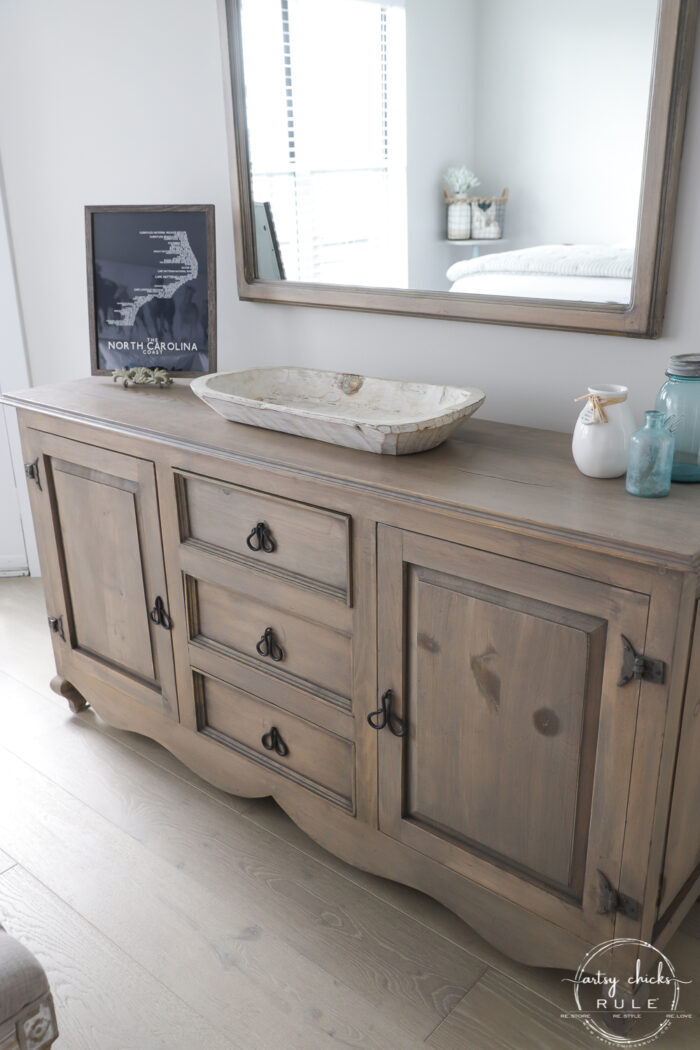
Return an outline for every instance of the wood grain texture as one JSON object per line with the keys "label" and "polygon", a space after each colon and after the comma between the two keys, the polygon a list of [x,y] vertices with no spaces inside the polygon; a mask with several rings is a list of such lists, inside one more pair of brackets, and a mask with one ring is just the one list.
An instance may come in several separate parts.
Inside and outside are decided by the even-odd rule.
{"label": "wood grain texture", "polygon": [[74,688],[70,682],[59,675],[55,675],[50,682],[50,686],[53,692],[67,700],[70,709],[75,715],[89,706],[84,697]]}
{"label": "wood grain texture", "polygon": [[[602,621],[581,619],[577,627],[561,622],[562,614],[539,602],[522,602],[520,609],[506,606],[510,596],[494,589],[469,588],[465,580],[410,567],[407,580],[410,678],[406,707],[411,730],[407,747],[406,816],[531,870],[536,876],[572,888],[572,866],[581,770],[592,772],[595,736],[582,756],[583,723],[588,701],[595,735],[599,694],[589,696],[589,652],[599,663],[603,650],[592,642],[603,630]],[[590,782],[581,818],[590,820]],[[506,754],[511,758],[506,768],[493,758]],[[421,702],[422,697],[432,697],[429,707]]]}
{"label": "wood grain texture", "polygon": [[558,1012],[550,1003],[494,971],[488,971],[442,1024],[432,1033],[426,1043],[435,1050],[540,1050],[590,1050],[592,1037],[582,1029],[581,1022],[560,1020]]}
{"label": "wood grain texture", "polygon": [[[679,736],[684,695],[697,689],[697,680],[688,677],[690,650],[698,582],[692,575],[659,574],[652,589],[645,647],[651,657],[652,649],[667,666],[663,687],[645,679],[641,682],[623,859],[618,883],[627,887],[632,897],[643,902],[641,924],[618,912],[616,937],[639,936],[645,940],[653,940],[660,898],[673,778],[680,743]],[[694,897],[686,892],[685,898],[678,897],[675,903],[690,906]],[[690,782],[686,780],[686,790],[693,791]],[[663,736],[658,732],[662,721],[664,726]],[[689,866],[686,877],[690,878],[693,873]],[[649,827],[649,816],[652,812],[653,818]]]}
{"label": "wood grain texture", "polygon": [[[203,886],[204,908],[212,907],[212,925],[228,923],[214,888],[221,886],[224,901],[232,894],[245,910],[240,890],[241,871],[221,852],[220,833],[225,829],[227,855],[235,853],[240,820],[255,833],[241,845],[251,877],[248,902],[258,902],[284,943],[289,943],[288,908],[272,906],[254,872],[282,871],[318,890],[313,871],[324,868],[323,894],[346,902],[345,883],[353,886],[352,916],[358,921],[357,902],[367,897],[386,924],[377,928],[386,949],[392,945],[392,916],[397,915],[398,930],[410,929],[410,953],[416,967],[422,966],[424,943],[432,954],[445,944],[447,965],[456,967],[452,980],[462,974],[465,955],[519,984],[523,1000],[540,1007],[540,1017],[531,1023],[525,1009],[520,1012],[513,1050],[529,1045],[549,1047],[547,1023],[571,1006],[569,986],[561,983],[562,972],[525,967],[504,956],[438,903],[409,888],[363,872],[327,852],[305,834],[269,800],[245,801],[223,793],[198,777],[150,739],[106,726],[91,709],[75,717],[46,689],[41,696],[19,680],[34,680],[32,660],[12,665],[18,677],[0,679],[0,739],[31,762],[46,781],[48,795],[57,793],[56,782],[76,798],[70,839],[76,849],[60,848],[58,858],[75,909],[68,910],[50,890],[48,899],[29,897],[23,884],[20,903],[28,900],[25,937],[63,989],[73,980],[90,988],[91,972],[106,987],[124,988],[128,998],[134,972],[143,985],[144,998],[134,992],[135,1012],[142,1002],[169,1002],[171,962],[163,973],[162,957],[153,951],[155,987],[151,976],[122,949],[113,947],[83,915],[83,896],[89,916],[120,930],[108,892],[101,897],[102,868],[85,864],[83,838],[99,840],[100,823],[89,813],[88,802],[104,815],[107,829],[124,828],[132,848],[126,886],[150,886],[154,855],[166,860],[177,890],[183,874],[189,887]],[[376,1009],[355,999],[343,1000],[336,985],[333,994],[322,1006],[336,1027],[321,1045],[381,1046],[385,1050],[413,1050],[424,1042],[394,1021],[394,992]],[[64,1032],[76,1033],[69,1050],[121,1049],[147,1046],[122,1009],[118,1025],[109,1008],[103,1019],[101,995],[62,995],[59,1016]],[[23,623],[26,649],[39,664],[52,652],[36,580],[24,580],[12,590],[12,616]],[[691,914],[666,949],[678,972],[696,982],[683,990],[683,1005],[699,1014],[694,995],[700,994],[700,958]],[[215,1028],[224,1038],[235,1038],[241,1027],[232,1021],[227,997],[194,1000],[189,1010],[200,1016],[203,1033]],[[201,920],[176,926],[178,957],[200,959]],[[669,1050],[696,1050],[698,1020],[684,1028],[679,1021],[663,1039]],[[168,945],[160,912],[141,936],[155,936],[165,953]],[[363,940],[356,952],[358,970],[363,958],[366,974],[376,965],[369,941]],[[332,941],[334,922],[327,924],[328,948],[317,938],[316,957],[339,954]],[[297,1014],[285,1020],[285,1045],[296,1045]],[[242,1045],[280,1050],[279,1030],[268,1044],[254,1037]],[[312,931],[291,911],[291,943],[298,943],[294,927]],[[374,1032],[374,1042],[361,1040],[366,1029],[357,1022],[358,1010]],[[319,1002],[312,983],[306,991],[307,1008],[312,1011]],[[272,953],[271,979],[283,976],[289,955],[276,970]],[[195,1035],[189,1044],[179,1044],[173,1034],[171,1050],[202,1044]],[[507,984],[508,996],[500,1006],[508,1016],[514,999]],[[167,873],[155,886],[168,899]],[[54,957],[54,928],[61,938]],[[29,926],[37,931],[37,940],[29,941]],[[243,812],[230,824],[226,813]],[[308,952],[302,950],[302,967],[307,966]],[[441,1030],[442,1018],[427,1033]],[[0,845],[9,846],[0,830]],[[112,1031],[122,1042],[110,1042]],[[0,583],[0,609],[5,584]],[[125,913],[130,927],[131,904]],[[4,907],[0,880],[0,912]]]}
{"label": "wood grain texture", "polygon": [[[193,877],[154,856],[129,837],[8,755],[2,766],[1,781],[8,772],[22,788],[27,807],[9,819],[0,814],[0,836],[17,844],[25,867],[106,936],[204,1017],[217,1016],[222,1030],[234,1032],[245,1049],[279,1047],[282,1032],[289,1050],[319,1050],[344,1043],[379,1050],[387,1046],[402,1050],[402,1043],[414,1050],[409,1021],[399,1024],[399,1040],[385,1039],[387,998],[383,988],[381,1010],[307,958],[274,931],[264,907],[236,891],[230,875],[214,894]],[[434,1027],[436,1014],[418,1001],[406,1017],[419,1018],[424,1031]],[[397,1001],[405,1005],[411,986],[404,981]],[[460,993],[452,987],[446,1003],[451,1007]],[[70,836],[81,810],[80,835]],[[89,880],[79,878],[80,870],[93,872]],[[32,819],[34,840],[24,821]],[[132,872],[140,870],[142,877],[136,884]]]}
{"label": "wood grain texture", "polygon": [[[634,592],[615,589],[474,549],[379,526],[379,664],[381,689],[392,688],[398,712],[409,719],[408,743],[380,733],[379,750],[380,828],[392,837],[531,910],[597,942],[612,934],[612,917],[601,913],[597,869],[619,872],[625,831],[625,811],[609,804],[609,799],[628,794],[639,687],[631,682],[622,703],[619,684],[621,635],[645,638],[648,600]],[[547,720],[565,718],[560,696],[572,693],[573,650],[566,653],[562,637],[548,643],[552,630],[588,630],[597,641],[580,649],[572,709],[579,711],[575,782],[557,779],[559,792],[569,791],[570,825],[562,824],[562,815],[539,826],[536,805],[531,819],[520,808],[533,795],[549,807],[553,778],[533,755],[527,735],[539,733],[533,719],[543,709],[534,705],[539,692],[529,693],[528,677],[537,676]],[[510,835],[507,849],[523,848],[522,832],[534,822],[532,841],[540,860],[578,865],[570,877],[583,907],[535,882],[514,862],[481,855],[479,846],[497,847]],[[433,827],[410,810],[408,792],[418,779],[417,761],[427,764],[422,776],[442,784],[452,768],[457,779],[440,805],[448,820]],[[494,617],[529,611],[541,621],[540,657],[530,666],[535,634],[521,652],[521,686],[514,651],[518,631],[510,621],[506,632],[496,631]],[[484,667],[494,679],[486,698],[481,691],[468,661],[473,637],[479,641],[482,656],[500,647],[514,663],[503,661],[497,698],[493,668]],[[468,718],[462,707],[473,708],[476,726],[462,732],[462,751],[467,751],[475,740],[473,760],[450,754],[450,734]],[[429,721],[436,707],[437,727],[424,739],[415,711],[423,696],[443,696],[424,713]],[[417,581],[428,581],[432,615],[424,623],[414,600]],[[476,595],[502,603],[475,620],[468,605]],[[511,690],[517,733],[500,723],[500,704],[509,711],[506,690]],[[510,810],[499,811],[499,797],[515,792],[516,825],[509,824]],[[438,582],[444,587],[449,606],[438,613],[433,606]],[[459,833],[468,821],[487,842],[480,844]],[[469,780],[472,763],[478,771],[476,785],[463,792],[459,777]],[[530,702],[528,729],[517,719]],[[451,794],[461,801],[449,816]],[[508,780],[510,769],[518,770],[512,786]],[[450,703],[458,707],[456,715],[446,713]],[[481,636],[481,621],[492,628]],[[413,753],[423,739],[423,755]],[[471,809],[473,796],[483,810]],[[590,724],[581,728],[585,710]],[[563,765],[571,770],[570,752]],[[489,813],[497,827],[489,829]],[[468,613],[473,622],[459,622]],[[555,676],[548,680],[546,664]],[[408,661],[402,640],[407,639]]]}
{"label": "wood grain texture", "polygon": [[688,934],[688,937],[694,937],[696,941],[700,941],[700,901],[689,910],[683,924],[683,932]]}
{"label": "wood grain texture", "polygon": [[63,704],[50,689],[50,681],[57,671],[52,649],[51,636],[46,629],[46,603],[44,585],[45,581],[38,577],[20,579],[3,578],[0,587],[0,669],[5,675],[22,681],[36,692],[45,696],[56,704]]}
{"label": "wood grain texture", "polygon": [[[209,472],[229,484],[259,489],[261,482],[261,465],[265,467],[266,490],[313,506],[319,503],[341,514],[351,512],[355,521],[363,518],[405,528],[408,513],[414,531],[456,542],[469,541],[473,546],[546,566],[552,565],[585,578],[590,574],[591,552],[595,553],[597,578],[602,582],[629,585],[633,579],[637,590],[647,593],[660,569],[647,559],[631,561],[635,549],[628,535],[627,545],[615,554],[606,553],[581,534],[543,532],[539,537],[523,530],[523,521],[492,516],[479,518],[466,494],[455,503],[427,502],[420,496],[395,498],[390,484],[381,490],[358,484],[358,479],[343,479],[328,470],[322,476],[323,486],[298,462],[292,471],[285,465],[281,448],[275,461],[256,460],[222,448],[202,452],[184,448],[176,439],[168,440],[166,447],[143,436],[137,441],[122,427],[109,423],[109,448],[132,455],[135,448],[155,461],[166,497],[172,489],[171,470],[194,472],[201,476]],[[23,411],[19,415],[31,420],[31,428],[100,446],[106,442],[102,427],[38,411],[29,415]],[[550,441],[552,433],[505,427],[506,433],[516,430],[523,441],[527,434]],[[562,462],[570,460],[570,440],[562,434]],[[541,456],[546,447],[535,440],[530,442],[530,456]],[[179,529],[177,511],[161,511]],[[410,457],[414,471],[419,474],[421,457]],[[464,442],[466,434],[461,429],[451,441]],[[368,455],[364,467],[373,468],[367,461],[385,458]],[[525,474],[524,485],[536,481]],[[506,475],[502,480],[515,480]],[[256,428],[242,427],[249,432]]]}
{"label": "wood grain texture", "polygon": [[[352,695],[352,642],[351,637],[297,613],[287,591],[282,592],[274,603],[248,597],[239,590],[232,590],[190,577],[192,584],[192,611],[191,638],[197,644],[216,644],[233,657],[250,662],[259,669],[289,679],[298,687],[313,693],[317,690],[339,706],[350,708]],[[268,626],[273,628],[275,642],[282,651],[282,660],[276,661],[269,656],[261,656],[256,647]]]}
{"label": "wood grain texture", "polygon": [[[16,741],[30,741],[35,737],[64,724],[68,711],[65,701],[59,702],[57,698],[53,703],[44,696],[37,693],[24,683],[6,674],[0,669],[0,739],[4,747],[13,747]],[[50,644],[49,639],[45,637],[44,642]]]}
{"label": "wood grain texture", "polygon": [[[212,735],[214,739],[267,768],[274,769],[277,775],[292,779],[354,814],[354,744],[323,730],[267,702],[210,677],[196,673],[200,720],[199,732]],[[274,731],[278,740],[277,746],[287,753],[279,754],[271,735]]]}
{"label": "wood grain texture", "polygon": [[4,873],[14,866],[16,862],[7,854],[4,851],[0,850],[0,874]]}
{"label": "wood grain texture", "polygon": [[59,675],[72,685],[72,670],[79,666],[98,667],[101,675],[143,702],[177,719],[177,702],[170,632],[155,624],[149,614],[158,596],[167,610],[169,605],[164,570],[154,464],[142,459],[36,432],[24,434],[25,455],[36,451],[43,465],[44,489],[32,493],[37,521],[41,522],[42,571],[47,580],[50,615],[61,618],[64,630],[53,637]]}
{"label": "wood grain texture", "polygon": [[[93,421],[130,435],[168,441],[172,448],[212,453],[216,458],[270,468],[275,474],[343,481],[349,494],[360,492],[403,497],[409,504],[467,516],[470,521],[508,524],[524,534],[564,540],[574,531],[581,546],[661,565],[694,568],[700,560],[700,544],[695,537],[696,495],[690,486],[676,485],[668,498],[656,501],[640,516],[637,498],[625,494],[624,478],[602,482],[580,475],[571,458],[570,435],[487,422],[474,417],[439,448],[413,457],[381,457],[221,420],[181,382],[165,390],[125,391],[106,379],[94,377],[2,396],[5,403],[84,423]],[[57,426],[36,416],[31,425],[51,428]]]}
{"label": "wood grain texture", "polygon": [[[585,946],[620,930],[632,935],[653,930],[677,746],[689,636],[689,595],[697,590],[693,529],[680,539],[672,497],[640,518],[615,486],[573,476],[568,439],[484,423],[405,467],[314,447],[274,434],[270,443],[248,429],[203,417],[196,433],[186,396],[120,398],[118,422],[94,416],[104,396],[112,411],[118,403],[94,381],[89,388],[74,383],[70,394],[94,413],[68,419],[63,408],[23,414],[26,448],[41,447],[43,481],[65,462],[78,479],[96,485],[104,474],[138,486],[153,508],[153,549],[141,568],[147,583],[153,562],[167,580],[182,723],[143,703],[143,683],[120,681],[116,665],[54,640],[60,675],[116,727],[141,731],[164,744],[217,787],[251,797],[272,794],[300,826],[341,857],[430,892],[521,960],[572,966]],[[344,525],[343,558],[352,578],[352,605],[337,600],[305,574],[294,580],[226,549],[226,528],[216,544],[191,536],[190,507],[177,502],[177,487],[190,483],[228,494],[223,501],[268,500],[306,516]],[[49,591],[70,628],[70,575],[54,548],[60,540],[39,490],[33,501],[49,568]],[[246,656],[238,641],[259,612],[299,662],[294,669]],[[667,666],[667,683],[619,684],[622,634],[641,652],[657,654]],[[366,721],[387,686],[411,728],[403,744],[387,732],[377,736]],[[625,920],[601,909],[598,870],[640,903],[642,919]],[[298,768],[261,753],[257,738],[274,727],[294,734]],[[375,548],[376,530],[399,533],[401,553]],[[350,778],[359,785],[358,821],[334,803],[351,798]],[[205,693],[194,694],[192,682],[219,679],[209,713]],[[595,536],[585,530],[589,507],[605,495]],[[198,533],[228,509],[212,505],[200,512]],[[158,429],[179,408],[177,438]],[[345,706],[333,703],[329,690],[336,683]],[[693,886],[684,882],[683,906],[690,906]],[[360,657],[349,665],[349,638]],[[515,653],[493,669],[494,655]],[[342,756],[323,742],[341,741]],[[381,637],[376,665],[375,623]]]}
{"label": "wood grain texture", "polygon": [[[155,670],[146,618],[148,606],[139,554],[138,526],[133,488],[96,471],[86,477],[55,461],[53,472],[54,488],[59,509],[63,554],[70,583],[71,605],[77,646],[91,652],[144,679],[155,680]],[[137,609],[142,613],[141,617],[134,615]]]}
{"label": "wood grain texture", "polygon": [[[536,965],[575,967],[589,945],[583,938],[565,927],[526,910],[497,892],[464,879],[429,856],[412,853],[410,866],[406,864],[406,853],[403,847],[336,808],[333,820],[329,820],[328,804],[294,783],[269,777],[223,750],[223,762],[204,737],[199,745],[177,727],[161,719],[157,721],[139,711],[139,721],[147,732],[216,786],[239,795],[255,796],[273,792],[283,808],[309,835],[350,863],[359,864],[375,873],[419,888],[429,886],[431,894],[489,938],[492,943],[521,961]],[[124,699],[107,686],[100,685],[99,710],[115,728],[127,729],[134,724],[135,710],[124,710]],[[83,687],[94,695],[95,684],[86,680]]]}
{"label": "wood grain texture", "polygon": [[396,882],[381,878],[342,861],[301,831],[271,799],[256,799],[246,801],[243,815],[278,838],[307,854],[388,905],[409,915],[427,929],[438,933],[448,941],[474,956],[487,966],[507,975],[564,1010],[571,1003],[560,980],[565,971],[522,965],[492,946],[465,922],[455,921],[454,914],[435,900],[416,890]]}
{"label": "wood grain texture", "polygon": [[[105,816],[99,816],[55,786],[42,787],[39,777],[8,754],[1,774],[22,785],[28,810],[0,816],[0,841],[16,844],[24,864],[64,898],[80,902],[79,909],[107,933],[140,959],[153,959],[161,938],[156,929],[162,926],[170,943],[196,936],[189,963],[200,975],[194,981],[188,969],[174,990],[192,986],[189,994],[212,1002],[226,994],[216,962],[217,952],[237,953],[241,927],[257,929],[239,945],[242,956],[237,963],[239,994],[250,1006],[252,1027],[260,1026],[263,990],[271,999],[264,1011],[291,1011],[295,1024],[300,1023],[291,999],[312,988],[317,1005],[325,1010],[353,988],[366,1005],[353,1007],[373,1018],[369,1003],[403,1030],[427,1033],[447,1014],[483,970],[476,960],[438,938],[427,938],[411,920],[331,876],[327,870],[296,853],[280,857],[268,835],[245,820],[234,833],[230,810],[212,806],[198,793],[165,782],[154,766],[134,794],[135,765],[106,742],[99,758],[87,740],[78,748],[97,777],[91,788],[91,801]],[[51,776],[75,791],[80,791],[75,763],[78,752],[62,745]],[[46,858],[26,822],[31,811],[53,840],[67,836]],[[78,862],[94,871],[89,888],[68,885],[67,875]],[[128,872],[131,864],[147,864],[148,881],[134,886]],[[66,835],[70,823],[77,819],[77,808],[85,809],[78,838]],[[164,969],[174,981],[179,965],[175,957]],[[41,751],[45,757],[52,748],[47,736]],[[418,959],[414,948],[419,938],[422,945]],[[48,803],[44,818],[38,813]]]}
{"label": "wood grain texture", "polygon": [[700,903],[696,903],[690,910],[686,918],[683,926],[684,932],[700,941]]}
{"label": "wood grain texture", "polygon": [[0,897],[4,922],[10,932],[35,953],[46,970],[55,1004],[59,1029],[58,1050],[122,1050],[126,1047],[141,1047],[151,1050],[191,1050],[196,1046],[205,1046],[210,1050],[245,1050],[233,1030],[225,1034],[180,1000],[157,979],[101,934],[77,912],[48,890],[22,868],[17,867],[0,878]]}
{"label": "wood grain texture", "polygon": [[[245,565],[256,565],[257,569],[310,585],[314,584],[343,600],[349,599],[349,518],[295,502],[283,500],[251,490],[225,485],[215,480],[180,474],[178,480],[183,541],[190,541],[221,554],[229,554]],[[250,550],[247,539],[258,522],[266,523],[274,550]]]}
{"label": "wood grain texture", "polygon": [[688,682],[683,713],[683,724],[681,742],[675,772],[673,793],[664,866],[665,880],[660,905],[661,914],[669,907],[691,871],[700,864],[700,777],[697,772],[700,761],[700,627],[700,602],[696,610]]}
{"label": "wood grain texture", "polygon": [[[185,648],[191,667],[208,675],[261,698],[276,706],[350,740],[354,737],[354,721],[350,711],[350,702],[346,701],[340,706],[337,702],[338,694],[330,694],[320,689],[310,690],[310,683],[298,681],[278,670],[272,660],[232,658],[230,652],[214,646],[193,643]],[[192,692],[191,703],[195,712],[196,706],[190,667],[190,685],[186,684],[181,691],[181,697],[187,697]]]}

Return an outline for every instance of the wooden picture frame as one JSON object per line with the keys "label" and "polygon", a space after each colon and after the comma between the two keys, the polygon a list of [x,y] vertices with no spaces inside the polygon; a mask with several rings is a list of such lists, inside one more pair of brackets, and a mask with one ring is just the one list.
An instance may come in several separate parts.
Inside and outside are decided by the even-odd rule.
{"label": "wooden picture frame", "polygon": [[111,375],[115,369],[136,367],[163,368],[176,377],[192,377],[216,371],[216,271],[214,205],[85,206],[88,303],[92,375]]}

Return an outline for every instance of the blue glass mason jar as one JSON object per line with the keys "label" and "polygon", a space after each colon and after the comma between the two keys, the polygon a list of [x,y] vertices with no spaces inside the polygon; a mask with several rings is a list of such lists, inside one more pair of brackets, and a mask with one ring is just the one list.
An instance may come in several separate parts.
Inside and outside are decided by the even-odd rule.
{"label": "blue glass mason jar", "polygon": [[668,379],[657,395],[656,409],[664,414],[667,428],[674,436],[675,446],[672,480],[678,482],[700,482],[700,355],[689,354],[672,356],[666,374]]}
{"label": "blue glass mason jar", "polygon": [[664,427],[664,413],[655,410],[645,412],[645,425],[633,434],[630,440],[628,468],[626,482],[626,489],[630,494],[651,498],[667,496],[670,491],[674,451],[674,436]]}

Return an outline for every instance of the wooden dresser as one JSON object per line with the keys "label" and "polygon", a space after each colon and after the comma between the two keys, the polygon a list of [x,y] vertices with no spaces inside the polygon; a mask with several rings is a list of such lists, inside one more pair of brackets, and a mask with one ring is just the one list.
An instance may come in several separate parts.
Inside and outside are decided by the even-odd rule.
{"label": "wooden dresser", "polygon": [[109,723],[153,737],[214,785],[243,796],[271,795],[308,834],[345,860],[434,895],[506,953],[531,964],[577,968],[589,946],[614,937],[639,937],[664,945],[700,891],[698,864],[700,793],[700,488],[675,486],[667,500],[641,500],[625,494],[624,480],[595,481],[576,472],[567,436],[471,419],[448,443],[430,452],[394,460],[226,422],[201,403],[184,384],[167,390],[125,389],[95,378],[8,395],[4,401],[18,407],[58,674],[52,685],[77,710],[88,701]]}

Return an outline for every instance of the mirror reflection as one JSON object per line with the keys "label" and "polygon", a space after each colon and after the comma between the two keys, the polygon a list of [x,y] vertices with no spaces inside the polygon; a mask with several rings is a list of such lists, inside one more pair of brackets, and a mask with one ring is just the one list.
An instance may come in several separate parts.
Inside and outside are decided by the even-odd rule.
{"label": "mirror reflection", "polygon": [[275,280],[603,303],[629,304],[657,15],[657,0],[318,0],[242,0],[241,17],[246,116],[258,277]]}

